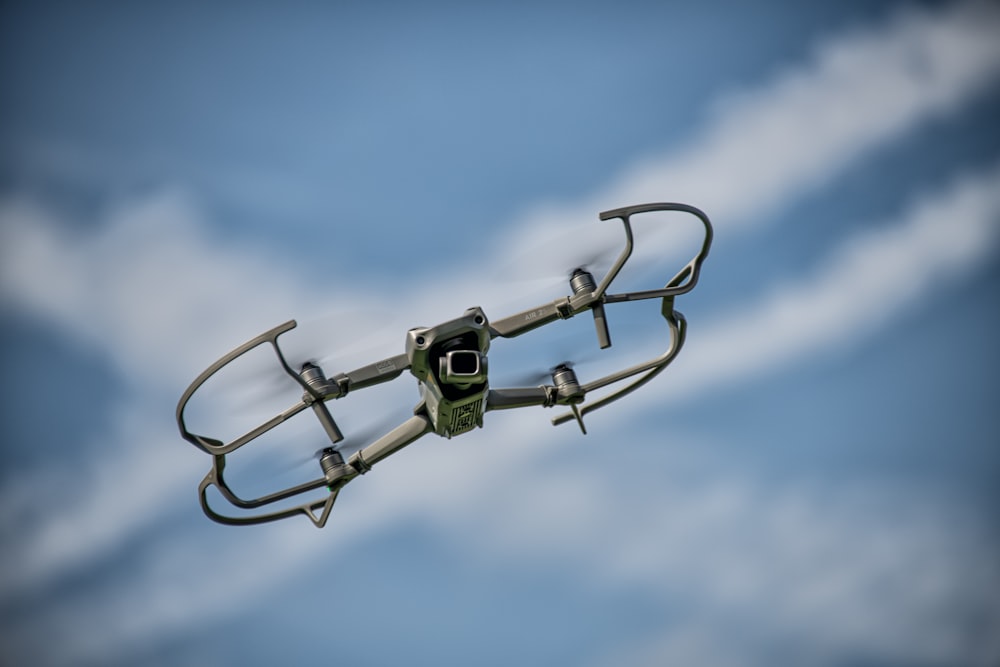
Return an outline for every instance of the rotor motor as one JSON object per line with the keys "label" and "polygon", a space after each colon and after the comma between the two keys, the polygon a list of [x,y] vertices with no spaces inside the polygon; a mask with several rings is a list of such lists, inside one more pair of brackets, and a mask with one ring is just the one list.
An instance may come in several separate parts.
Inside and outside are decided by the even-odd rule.
{"label": "rotor motor", "polygon": [[593,293],[596,289],[596,284],[592,274],[588,271],[581,268],[576,268],[572,273],[570,279],[570,285],[575,295],[583,293]]}
{"label": "rotor motor", "polygon": [[584,393],[581,389],[575,372],[569,364],[563,363],[553,369],[552,374],[553,384],[557,389],[560,396],[568,399],[572,402],[582,400]]}

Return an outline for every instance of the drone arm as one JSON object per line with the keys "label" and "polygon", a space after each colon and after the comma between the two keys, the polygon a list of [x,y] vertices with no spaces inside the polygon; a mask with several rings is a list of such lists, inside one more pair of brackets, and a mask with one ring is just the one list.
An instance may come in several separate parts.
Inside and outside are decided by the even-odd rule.
{"label": "drone arm", "polygon": [[[310,362],[303,368],[302,375],[306,377],[307,392],[303,398],[304,405],[309,403],[333,445],[341,441],[344,437],[324,401],[344,397],[351,389],[356,390],[393,380],[409,367],[408,357],[404,354],[367,365],[349,373],[339,375],[329,379],[323,378],[321,369]],[[249,434],[248,440],[274,426],[265,423],[259,432]]]}
{"label": "drone arm", "polygon": [[486,411],[509,409],[525,407],[551,405],[554,399],[552,393],[553,387],[546,387],[541,386],[529,388],[505,388],[488,391]]}
{"label": "drone arm", "polygon": [[[229,486],[224,477],[226,460],[223,454],[213,456],[213,466],[199,487],[200,503],[205,514],[219,523],[234,525],[256,524],[279,520],[299,514],[306,514],[317,527],[325,525],[340,489],[357,476],[366,472],[376,463],[406,446],[433,429],[430,420],[426,415],[420,414],[413,417],[366,447],[352,455],[347,463],[332,466],[326,470],[325,476],[275,493],[252,499],[241,498]],[[330,494],[325,498],[314,500],[289,508],[270,513],[248,516],[227,516],[215,511],[208,502],[208,489],[213,485],[225,499],[239,509],[250,510],[258,508],[326,487]]]}
{"label": "drone arm", "polygon": [[[197,377],[183,394],[177,406],[176,417],[182,437],[209,454],[222,455],[232,452],[286,421],[308,407],[312,408],[333,444],[344,438],[325,405],[325,401],[343,397],[349,392],[396,379],[410,366],[406,354],[396,355],[328,379],[323,377],[319,368],[310,363],[297,372],[290,367],[278,344],[278,336],[296,327],[296,321],[290,320],[260,335],[235,349],[215,362]],[[273,348],[280,366],[304,391],[302,399],[279,414],[229,442],[225,442],[191,432],[185,422],[185,410],[194,393],[221,369],[249,351],[267,343]]]}
{"label": "drone arm", "polygon": [[571,297],[565,297],[543,305],[520,312],[502,319],[491,322],[491,337],[513,338],[560,319],[568,319],[589,308],[593,309],[599,337],[602,348],[610,346],[603,306],[603,296],[595,292],[593,293],[584,293]]}
{"label": "drone arm", "polygon": [[[622,221],[626,239],[624,247],[612,266],[596,286],[591,282],[586,288],[572,284],[577,291],[571,296],[558,299],[550,303],[518,313],[491,323],[491,337],[512,338],[560,319],[568,319],[589,308],[594,316],[599,345],[603,349],[611,345],[610,337],[604,310],[604,304],[658,298],[668,299],[691,291],[697,283],[702,265],[709,251],[713,237],[713,228],[707,215],[696,207],[679,203],[651,203],[620,208],[602,212],[599,217],[602,221],[617,218]],[[705,230],[702,246],[693,259],[661,289],[611,294],[606,292],[631,256],[634,248],[634,239],[630,216],[653,211],[676,211],[691,214],[701,221]]]}
{"label": "drone arm", "polygon": [[352,390],[357,390],[394,380],[410,367],[409,361],[406,354],[400,354],[362,367],[345,374],[341,374],[330,378],[330,382],[337,388],[324,398],[338,398],[342,397]]}
{"label": "drone arm", "polygon": [[348,465],[360,474],[366,473],[373,465],[410,444],[434,429],[429,417],[421,413],[412,417],[388,433],[352,455],[348,461]]}
{"label": "drone arm", "polygon": [[491,337],[497,337],[512,338],[550,323],[558,319],[564,319],[572,316],[573,314],[569,307],[569,299],[565,298],[524,311],[490,323]]}

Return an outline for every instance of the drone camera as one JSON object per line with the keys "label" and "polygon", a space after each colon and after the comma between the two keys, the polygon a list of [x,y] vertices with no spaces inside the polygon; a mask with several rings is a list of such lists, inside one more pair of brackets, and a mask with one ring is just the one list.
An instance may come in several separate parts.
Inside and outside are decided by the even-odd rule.
{"label": "drone camera", "polygon": [[441,360],[440,365],[442,382],[454,385],[469,385],[484,382],[487,376],[486,369],[486,358],[477,350],[450,350]]}

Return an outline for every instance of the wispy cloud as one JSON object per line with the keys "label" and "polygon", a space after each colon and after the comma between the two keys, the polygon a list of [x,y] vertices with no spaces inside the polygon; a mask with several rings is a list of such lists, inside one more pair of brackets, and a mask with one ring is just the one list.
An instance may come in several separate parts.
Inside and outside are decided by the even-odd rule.
{"label": "wispy cloud", "polygon": [[[993,3],[966,3],[935,11],[910,9],[898,13],[886,27],[863,29],[823,43],[810,63],[800,64],[755,89],[732,98],[686,149],[629,169],[591,200],[546,211],[506,234],[505,255],[541,247],[555,266],[561,244],[577,255],[590,236],[617,246],[620,232],[603,223],[580,230],[602,207],[667,198],[691,202],[707,210],[717,225],[729,232],[735,222],[754,219],[801,196],[812,185],[833,177],[873,148],[896,140],[928,118],[957,110],[988,88],[1000,73],[1000,43],[994,38],[1000,25],[1000,12]],[[187,370],[173,362],[190,354],[191,346],[179,343],[178,332],[198,330],[198,348],[210,355],[286,318],[335,309],[361,311],[368,305],[399,311],[381,294],[363,294],[365,280],[356,280],[350,293],[333,294],[297,279],[298,271],[284,258],[256,248],[235,248],[209,236],[197,203],[180,193],[167,191],[156,197],[124,202],[103,221],[98,232],[82,235],[33,202],[15,199],[0,206],[0,291],[5,299],[47,318],[56,326],[106,350],[129,378],[138,373],[182,382]],[[497,302],[508,298],[504,287],[467,279],[457,286],[450,276],[458,267],[449,267],[439,281],[449,288],[443,291],[422,285],[419,293],[458,293],[454,299]],[[545,236],[570,233],[573,242],[549,245]],[[424,321],[427,303],[418,303],[408,321]],[[360,318],[359,333],[376,318]],[[487,257],[485,261],[503,265],[504,257]]]}
{"label": "wispy cloud", "polygon": [[122,202],[99,222],[99,229],[82,232],[79,226],[57,218],[37,203],[21,200],[7,201],[0,209],[0,239],[3,243],[0,285],[5,299],[46,319],[61,330],[103,351],[126,378],[152,383],[151,388],[180,385],[191,373],[181,364],[198,346],[179,340],[177,334],[184,330],[218,350],[236,344],[250,332],[264,329],[296,312],[304,312],[320,294],[308,284],[299,284],[280,260],[255,250],[246,251],[209,238],[198,206],[188,197],[176,191],[166,190],[154,196]]}
{"label": "wispy cloud", "polygon": [[1000,43],[995,39],[1000,26],[1000,9],[993,3],[971,2],[931,10],[906,7],[896,13],[887,26],[866,26],[818,45],[809,61],[784,70],[764,85],[726,99],[716,117],[688,147],[665,160],[636,166],[600,197],[614,207],[624,202],[654,200],[665,195],[704,206],[726,229],[763,221],[789,200],[826,183],[866,153],[919,127],[923,123],[957,111],[997,81],[1000,70]]}
{"label": "wispy cloud", "polygon": [[694,396],[706,388],[723,385],[783,366],[824,348],[832,348],[864,338],[928,295],[979,266],[995,254],[1000,233],[1000,164],[987,171],[959,178],[950,188],[932,198],[921,198],[897,221],[875,225],[871,230],[856,234],[830,253],[829,257],[809,275],[798,277],[793,283],[774,286],[751,305],[728,312],[713,323],[702,323],[674,367],[670,392]]}
{"label": "wispy cloud", "polygon": [[[114,444],[110,447],[94,443],[81,443],[91,455],[89,460],[77,461],[70,467],[59,466],[27,472],[3,488],[3,497],[7,504],[0,513],[0,530],[21,538],[4,545],[6,567],[0,575],[0,596],[19,595],[50,584],[54,578],[69,572],[84,571],[118,548],[132,535],[148,528],[150,522],[177,507],[179,490],[188,487],[204,473],[204,461],[177,447],[169,422],[160,415],[149,415],[137,403],[130,403],[128,415],[121,418],[107,439]],[[62,497],[57,510],[38,503],[41,488]],[[184,495],[193,509],[194,498],[189,490]]]}
{"label": "wispy cloud", "polygon": [[[464,495],[466,516],[456,517],[456,549],[478,540],[473,557],[528,561],[578,575],[582,586],[615,590],[633,586],[671,601],[665,606],[685,610],[673,616],[645,643],[622,642],[595,664],[772,664],[775,654],[801,664],[841,664],[844,655],[869,655],[890,663],[910,664],[924,660],[986,665],[997,656],[1000,646],[978,628],[1000,625],[998,548],[975,518],[956,520],[961,514],[944,499],[903,487],[875,487],[856,482],[842,483],[836,489],[802,485],[766,485],[738,471],[695,463],[697,456],[672,447],[669,465],[629,467],[627,485],[609,475],[607,467],[573,465],[571,456],[518,469],[516,490],[504,492],[502,482],[484,479],[481,494]],[[684,438],[694,451],[697,439]]]}
{"label": "wispy cloud", "polygon": [[932,119],[945,117],[963,108],[997,83],[1000,73],[1000,11],[995,3],[968,2],[935,9],[901,8],[886,25],[861,27],[818,44],[808,59],[785,68],[760,85],[722,98],[713,117],[685,144],[665,156],[654,156],[625,170],[592,196],[576,202],[530,210],[523,221],[517,253],[536,257],[538,262],[558,260],[559,245],[567,245],[570,255],[579,256],[581,243],[597,250],[607,241],[599,227],[580,237],[579,224],[595,219],[595,212],[634,203],[666,200],[692,203],[707,211],[721,231],[729,233],[764,223],[788,203],[825,184],[877,148],[899,139]]}
{"label": "wispy cloud", "polygon": [[[525,465],[539,454],[531,444],[537,423],[494,416],[490,430],[476,435],[491,444],[460,460],[463,472],[444,485],[423,484],[454,464],[454,452],[435,448],[401,466],[386,464],[355,489],[336,517],[339,550],[390,518],[408,517],[444,526],[467,541],[490,536],[479,552],[534,559],[540,554],[585,553],[601,560],[600,575],[588,574],[591,585],[646,579],[709,605],[708,614],[745,614],[755,641],[765,648],[776,642],[781,623],[803,624],[804,638],[907,659],[935,653],[943,655],[993,655],[989,646],[969,643],[961,625],[924,626],[923,616],[957,602],[975,605],[987,617],[996,611],[962,573],[982,568],[991,545],[975,543],[974,531],[941,536],[942,522],[921,505],[903,513],[915,525],[886,537],[878,516],[859,527],[851,525],[857,503],[850,497],[820,502],[812,495],[759,490],[751,479],[707,480],[707,488],[695,488],[680,479],[648,485],[634,482],[647,496],[635,499],[596,468]],[[720,320],[692,341],[680,373],[692,376],[680,384],[704,389],[783,364],[802,354],[867,333],[955,273],[980,265],[995,249],[1000,220],[1000,174],[995,170],[962,179],[948,190],[913,206],[901,219],[848,241],[815,276],[764,298],[746,312]],[[175,437],[168,425],[150,435],[148,426],[162,421],[138,418],[112,438],[124,444],[92,474],[73,470],[76,502],[27,531],[14,560],[16,577],[3,581],[7,593],[38,585],[67,570],[84,567],[170,505],[170,494],[189,496],[196,477],[189,457],[165,456]],[[209,617],[236,609],[237,601],[268,591],[289,572],[290,563],[303,563],[321,551],[329,558],[331,545],[314,540],[304,524],[286,533],[286,550],[254,563],[254,577],[239,564],[211,574],[212,588],[190,581],[184,600]],[[166,579],[187,581],[185,559],[176,555],[147,564],[133,583],[106,592],[105,615],[124,610],[134,590],[148,588],[155,603],[129,612],[129,623],[117,624],[114,639],[123,650],[153,633],[182,627],[193,620],[158,590]],[[695,624],[643,649],[646,660],[691,655],[705,664],[727,664]],[[868,603],[898,619],[896,635],[870,631],[870,625],[836,621],[857,616]],[[39,616],[23,618],[26,638],[35,625],[49,626],[61,614],[75,615],[83,601],[70,598]],[[67,656],[105,656],[111,636],[89,631]],[[910,578],[939,581],[933,588],[914,588],[891,572],[902,552],[925,554],[918,564],[907,558]],[[906,489],[866,496],[870,506],[897,512],[907,496]],[[274,536],[249,531],[236,542],[244,550],[265,553]],[[617,526],[622,532],[596,552],[589,533],[592,525]],[[559,452],[573,440],[566,429],[551,432],[545,449]],[[726,528],[763,525],[773,532],[766,540]],[[635,396],[610,418],[612,425],[646,402]],[[762,621],[747,612],[765,598],[775,612]],[[145,479],[130,472],[157,469],[156,494],[143,487]],[[894,593],[870,601],[866,590],[889,583]],[[675,507],[672,513],[643,517],[642,506]],[[852,565],[846,570],[824,566],[837,552]],[[131,479],[141,486],[124,490],[108,481]],[[843,552],[847,545],[868,544],[865,552]],[[635,525],[639,520],[663,523],[653,530]],[[747,341],[747,332],[761,328],[760,341]],[[785,567],[772,567],[783,556],[795,559]],[[120,504],[121,492],[141,502]],[[512,496],[503,480],[518,480]],[[566,522],[567,508],[583,523]],[[842,317],[863,327],[840,326]],[[48,488],[65,486],[34,478]],[[238,587],[238,600],[223,592]],[[585,569],[587,559],[570,559]],[[15,511],[25,503],[4,503]],[[684,573],[681,581],[663,573]],[[477,531],[461,528],[474,520]],[[134,449],[140,439],[150,449]],[[739,539],[750,540],[734,552]]]}

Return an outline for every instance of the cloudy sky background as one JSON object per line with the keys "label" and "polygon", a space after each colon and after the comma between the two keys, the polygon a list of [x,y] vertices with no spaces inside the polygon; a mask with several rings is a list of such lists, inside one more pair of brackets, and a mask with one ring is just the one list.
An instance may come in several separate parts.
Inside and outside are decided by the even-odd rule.
{"label": "cloudy sky background", "polygon": [[[0,12],[0,306],[3,319],[3,464],[0,468],[0,657],[12,664],[400,664],[995,665],[1000,659],[1000,474],[996,325],[1000,324],[1000,11],[994,3],[702,3],[580,3],[473,7],[444,2],[420,6],[169,4],[6,4]],[[565,295],[557,278],[575,261],[619,240],[598,211],[648,201],[685,201],[708,212],[717,236],[698,289],[676,302],[689,321],[688,344],[674,366],[642,391],[589,417],[587,437],[540,409],[489,414],[484,429],[450,441],[426,437],[345,489],[324,531],[303,519],[250,528],[219,527],[200,514],[195,490],[210,460],[178,437],[172,414],[181,392],[200,371],[230,348],[289,318],[301,325],[285,337],[293,359],[319,358],[330,375],[401,351],[405,329],[451,319],[476,304],[494,318]],[[598,354],[589,317],[495,345],[490,362],[494,385],[579,355],[581,380],[663,351],[666,329],[653,302],[608,307],[614,347]],[[241,371],[198,418],[231,429],[294,401],[295,390],[254,368]],[[321,445],[312,426],[295,422],[264,456],[247,451],[246,483],[262,486],[312,478],[300,461]],[[331,405],[347,434],[406,417],[417,398],[413,381],[402,379]],[[635,279],[662,283],[683,265],[694,238],[684,224],[644,236]]]}

